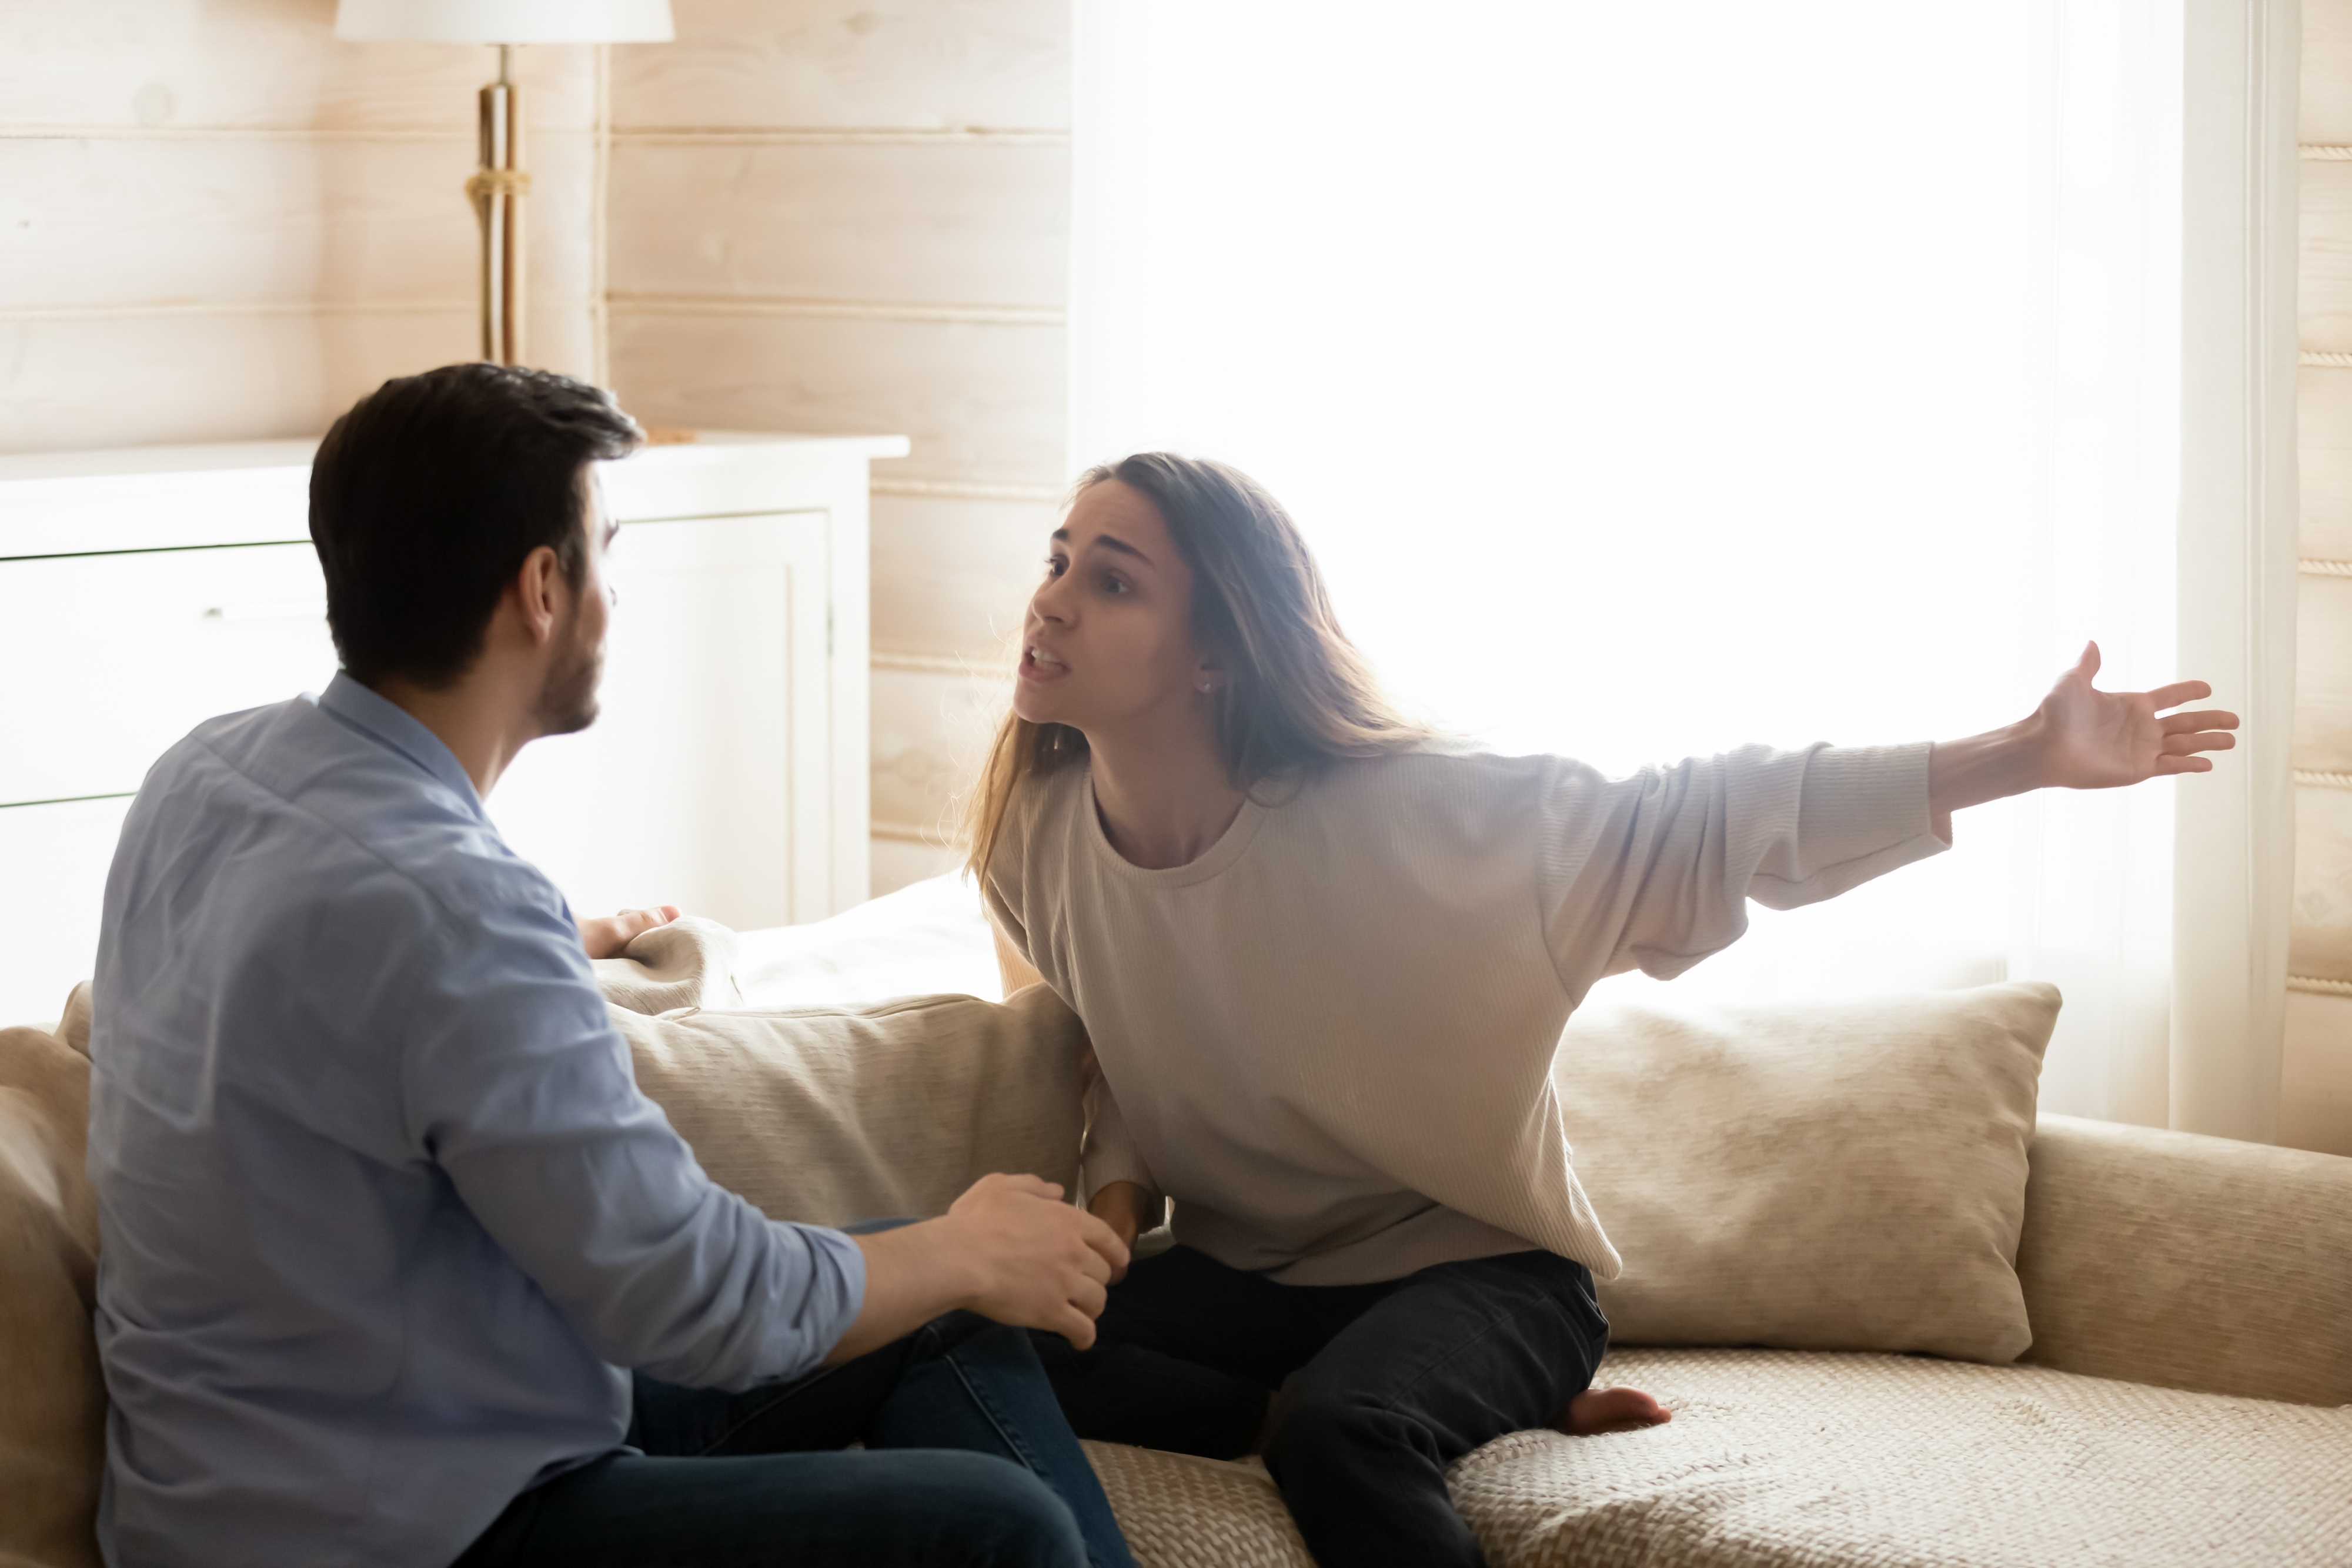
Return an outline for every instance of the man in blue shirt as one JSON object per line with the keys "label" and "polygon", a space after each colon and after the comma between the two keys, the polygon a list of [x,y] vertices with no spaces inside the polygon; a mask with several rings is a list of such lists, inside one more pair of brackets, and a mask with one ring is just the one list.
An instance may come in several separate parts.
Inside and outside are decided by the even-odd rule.
{"label": "man in blue shirt", "polygon": [[[773,1221],[712,1183],[635,1082],[562,896],[502,843],[482,803],[522,745],[593,721],[608,602],[600,560],[612,538],[592,465],[633,449],[637,430],[599,391],[546,373],[473,363],[387,382],[336,423],[315,460],[310,513],[341,670],[322,695],[207,721],[154,765],[129,814],[109,882],[95,990],[90,1164],[103,1225],[97,1330],[112,1406],[100,1540],[110,1568],[396,1568],[804,1563],[1130,1564],[1106,1500],[1051,1399],[1021,1325],[1056,1330],[1085,1345],[1124,1247],[1036,1177],[989,1176],[937,1220],[860,1235]],[[614,950],[635,929],[600,922],[585,940]]]}

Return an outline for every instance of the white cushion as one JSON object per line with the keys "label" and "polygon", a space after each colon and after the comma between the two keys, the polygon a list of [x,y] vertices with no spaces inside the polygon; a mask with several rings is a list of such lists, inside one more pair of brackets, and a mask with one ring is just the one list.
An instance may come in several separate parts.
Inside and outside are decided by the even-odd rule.
{"label": "white cushion", "polygon": [[1578,1015],[1564,1035],[1554,1073],[1580,1176],[1626,1266],[1599,1294],[1615,1343],[1927,1352],[1995,1363],[2015,1359],[2032,1338],[2015,1264],[2022,1220],[2039,1064],[2060,1006],[2054,988],[2021,982],[1947,992],[1727,1009],[1633,1007]]}

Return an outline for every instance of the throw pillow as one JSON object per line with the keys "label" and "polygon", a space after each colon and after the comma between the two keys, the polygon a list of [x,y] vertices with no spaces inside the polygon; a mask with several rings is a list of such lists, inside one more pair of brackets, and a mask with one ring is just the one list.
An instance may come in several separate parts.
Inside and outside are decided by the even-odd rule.
{"label": "throw pillow", "polygon": [[[1001,1004],[964,996],[925,996],[854,1007],[719,1010],[696,999],[731,1000],[736,989],[723,965],[733,950],[723,928],[685,921],[637,938],[625,958],[597,966],[614,1019],[631,1047],[639,1087],[663,1109],[712,1177],[779,1219],[833,1225],[878,1218],[938,1216],[977,1177],[993,1172],[1028,1172],[1075,1188],[1082,1125],[1080,1072],[1087,1041],[1080,1023],[1045,986],[1030,987]],[[669,1004],[660,1016],[635,1010],[629,1003]]]}
{"label": "throw pillow", "polygon": [[1713,1010],[1633,1007],[1578,1015],[1564,1034],[1554,1074],[1579,1176],[1625,1263],[1622,1277],[1599,1288],[1617,1343],[1915,1352],[1992,1363],[2013,1361],[2032,1340],[2016,1266],[2040,1065],[2061,1001],[2048,984],[2013,983],[1948,992]]}

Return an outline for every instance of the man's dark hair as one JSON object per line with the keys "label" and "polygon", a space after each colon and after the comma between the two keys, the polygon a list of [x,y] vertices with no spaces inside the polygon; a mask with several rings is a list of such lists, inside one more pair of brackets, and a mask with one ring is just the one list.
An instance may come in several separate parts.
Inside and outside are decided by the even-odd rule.
{"label": "man's dark hair", "polygon": [[364,685],[396,676],[432,690],[455,681],[476,658],[499,597],[534,549],[551,547],[573,588],[583,585],[587,565],[585,465],[628,455],[643,438],[636,423],[602,390],[553,372],[467,362],[391,381],[362,398],[333,424],[317,451],[310,480],[310,528],[326,579],[329,625],[344,669]]}

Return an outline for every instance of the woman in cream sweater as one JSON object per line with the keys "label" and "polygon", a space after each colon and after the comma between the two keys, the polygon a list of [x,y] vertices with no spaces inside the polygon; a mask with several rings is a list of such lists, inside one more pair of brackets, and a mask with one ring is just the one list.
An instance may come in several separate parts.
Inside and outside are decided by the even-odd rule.
{"label": "woman in cream sweater", "polygon": [[1398,715],[1340,630],[1304,540],[1269,494],[1223,465],[1147,453],[1085,476],[1027,612],[1016,695],[971,806],[971,857],[1016,978],[1034,969],[1086,1022],[1098,1060],[1084,1163],[1089,1207],[1129,1241],[1173,1199],[1175,1244],[1116,1283],[1089,1352],[1042,1339],[1064,1407],[1081,1435],[1229,1458],[1257,1436],[1272,1391],[1296,1374],[1265,1456],[1308,1546],[1325,1568],[1481,1561],[1443,1480],[1448,1463],[1504,1432],[1551,1424],[1580,1434],[1666,1420],[1648,1395],[1589,1387],[1608,1333],[1591,1286],[1620,1261],[1574,1176],[1549,1074],[1563,1024],[1596,979],[1631,968],[1671,977],[1741,935],[1748,898],[1782,908],[1819,900],[1948,846],[1954,810],[2039,787],[2103,788],[2209,768],[2237,720],[2223,712],[2161,713],[2210,691],[2199,682],[2130,695],[2095,691],[2095,647],[2029,718],[2000,731],[1936,746],[1738,751],[1613,781],[1563,758],[1489,756],[1447,745]]}

